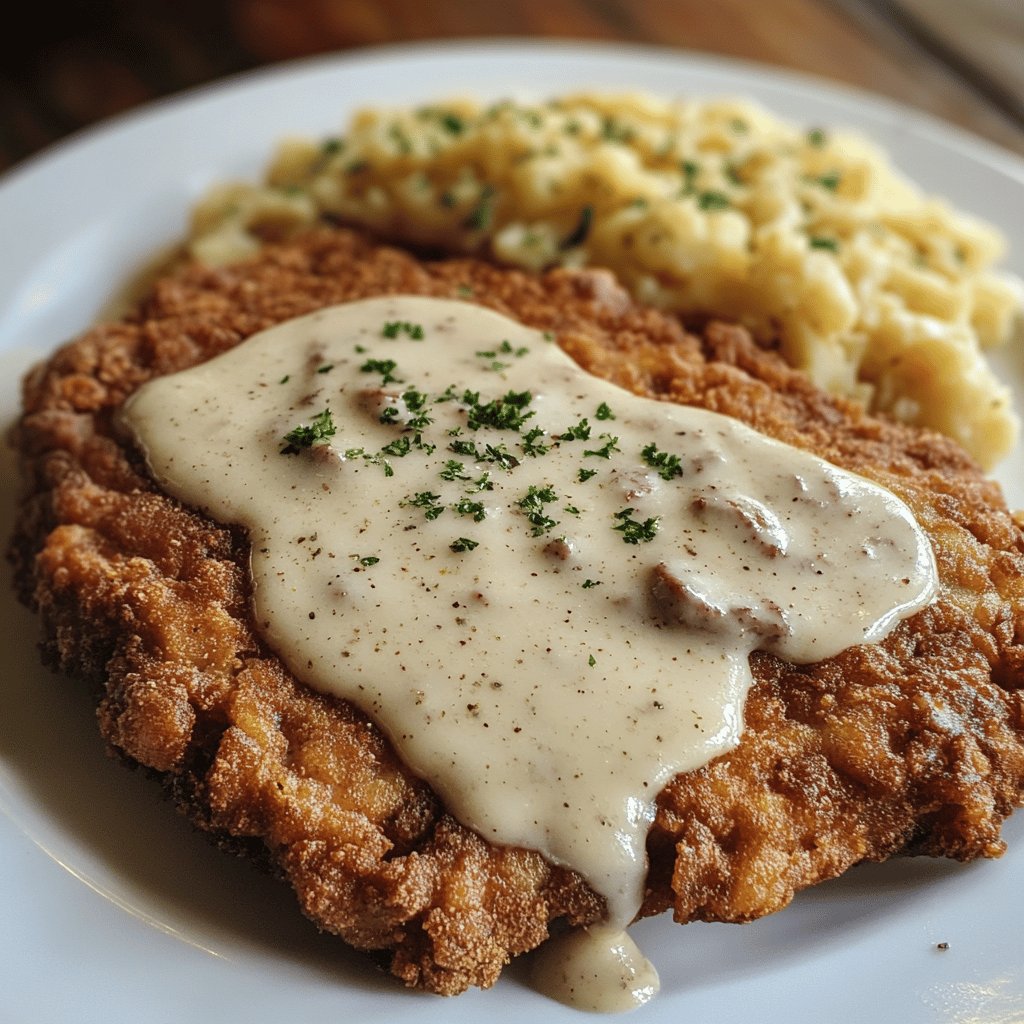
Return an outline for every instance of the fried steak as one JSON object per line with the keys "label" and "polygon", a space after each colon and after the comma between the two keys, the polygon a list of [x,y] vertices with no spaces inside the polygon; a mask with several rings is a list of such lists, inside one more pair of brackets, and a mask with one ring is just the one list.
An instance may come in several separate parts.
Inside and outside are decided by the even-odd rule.
{"label": "fried steak", "polygon": [[96,687],[100,730],[114,752],[156,773],[192,822],[231,849],[254,856],[289,880],[311,920],[359,949],[378,951],[405,983],[446,994],[493,983],[510,957],[539,945],[557,918],[579,925],[600,919],[604,905],[577,874],[549,865],[535,852],[490,846],[451,818],[427,786],[402,766],[376,727],[354,706],[303,687],[259,640],[250,621],[246,536],[181,506],[156,489],[139,454],[118,435],[114,413],[144,380],[195,365],[267,327],[326,305],[393,292],[473,300],[539,329],[550,330],[582,366],[635,392],[713,409],[887,486],[910,506],[933,542],[941,579],[939,598],[877,645],[857,646],[828,661],[796,667],[759,651],[740,746],[700,770],[676,777],[663,791],[648,844],[650,866],[644,916],[672,908],[676,920],[748,921],[784,907],[798,890],[863,862],[908,852],[967,859],[1001,854],[1000,823],[1021,800],[1024,772],[1024,520],[1009,513],[998,490],[948,438],[868,416],[852,404],[826,396],[735,327],[716,323],[689,334],[675,320],[636,305],[606,272],[557,271],[538,277],[469,260],[426,261],[344,229],[323,229],[267,249],[247,263],[215,270],[192,266],[164,279],[127,319],[93,328],[29,374],[24,387],[24,414],[15,432],[25,483],[11,552],[20,597],[41,614],[45,660]]}

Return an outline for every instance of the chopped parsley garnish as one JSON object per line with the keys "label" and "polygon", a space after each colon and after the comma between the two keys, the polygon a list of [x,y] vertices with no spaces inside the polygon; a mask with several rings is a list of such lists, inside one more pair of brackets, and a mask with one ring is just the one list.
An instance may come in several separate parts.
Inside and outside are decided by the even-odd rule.
{"label": "chopped parsley garnish", "polygon": [[597,474],[597,470],[584,468],[581,467],[578,471],[578,481],[582,483],[587,481]]}
{"label": "chopped parsley garnish", "polygon": [[809,145],[819,149],[824,147],[827,142],[827,134],[822,128],[811,128],[806,135],[806,139]]}
{"label": "chopped parsley garnish", "polygon": [[394,475],[394,469],[387,460],[382,457],[380,453],[373,454],[367,452],[362,448],[345,449],[344,458],[348,460],[352,460],[360,458],[373,464],[382,466],[384,470],[385,476],[390,477]]}
{"label": "chopped parsley garnish", "polygon": [[593,205],[587,204],[581,210],[578,222],[573,230],[563,238],[559,244],[561,250],[570,249],[582,245],[589,234],[592,225],[594,210]]}
{"label": "chopped parsley garnish", "polygon": [[545,514],[544,509],[546,504],[556,501],[558,497],[552,486],[548,484],[541,488],[531,484],[526,495],[516,503],[524,512],[528,520],[533,527],[532,536],[539,536],[549,531],[558,524],[555,520]]}
{"label": "chopped parsley garnish", "polygon": [[382,384],[397,382],[398,378],[393,375],[397,365],[394,360],[389,360],[372,359],[365,362],[361,367],[361,371],[366,373],[377,372],[381,373],[383,376]]}
{"label": "chopped parsley garnish", "polygon": [[559,435],[559,439],[566,442],[574,440],[589,440],[591,435],[591,427],[586,417],[582,417],[577,424],[568,428]]}
{"label": "chopped parsley garnish", "polygon": [[670,480],[675,477],[684,475],[680,457],[658,450],[653,442],[642,448],[641,455],[647,464],[658,471],[659,476],[666,480]]}
{"label": "chopped parsley garnish", "polygon": [[477,501],[473,501],[467,498],[462,498],[452,507],[454,511],[461,515],[467,515],[471,516],[475,522],[481,522],[486,516],[486,511],[482,502]]}
{"label": "chopped parsley garnish", "polygon": [[383,424],[392,424],[396,423],[399,415],[399,410],[395,407],[389,406],[383,410],[379,417],[379,422]]}
{"label": "chopped parsley garnish", "polygon": [[424,331],[422,325],[406,321],[389,321],[384,324],[382,330],[382,336],[389,339],[394,339],[403,333],[413,340],[422,340],[424,337]]}
{"label": "chopped parsley garnish", "polygon": [[530,350],[525,346],[515,347],[506,339],[493,349],[475,352],[478,357],[491,360],[488,370],[499,372],[509,367],[511,363],[501,361],[498,356],[513,356],[520,358]]}
{"label": "chopped parsley garnish", "polygon": [[280,454],[296,454],[315,445],[324,443],[337,432],[329,407],[325,409],[316,415],[310,425],[301,425],[294,428],[284,436],[285,446],[280,450]]}
{"label": "chopped parsley garnish", "polygon": [[388,443],[381,448],[381,452],[384,454],[397,457],[403,457],[408,454],[411,449],[411,442],[408,436],[402,436]]}
{"label": "chopped parsley garnish", "polygon": [[614,518],[620,522],[612,529],[622,533],[624,542],[628,544],[636,544],[653,540],[659,527],[659,521],[657,517],[648,518],[642,523],[631,518],[635,508],[629,507],[619,512],[614,514]]}
{"label": "chopped parsley garnish", "polygon": [[817,184],[830,191],[834,192],[838,189],[841,182],[841,174],[837,171],[832,171],[811,179],[811,182]]}
{"label": "chopped parsley garnish", "polygon": [[400,504],[423,509],[425,518],[432,521],[437,518],[444,512],[444,506],[440,504],[440,495],[427,491],[423,491],[406,500]]}
{"label": "chopped parsley garnish", "polygon": [[529,350],[528,346],[513,346],[508,339],[504,339],[497,348],[494,353],[476,353],[482,355],[496,355],[497,353],[506,354],[513,354],[518,358],[527,354]]}
{"label": "chopped parsley garnish", "polygon": [[449,545],[450,550],[456,553],[460,553],[474,550],[479,544],[479,542],[465,537],[459,537]]}
{"label": "chopped parsley garnish", "polygon": [[482,190],[477,204],[462,223],[466,229],[485,231],[491,227],[493,222],[496,190],[488,184]]}
{"label": "chopped parsley garnish", "polygon": [[463,396],[463,400],[469,407],[467,424],[470,429],[476,430],[482,427],[519,431],[527,419],[534,415],[534,411],[524,411],[533,399],[529,391],[518,392],[508,391],[506,395],[486,403],[480,403],[479,394],[467,390]]}
{"label": "chopped parsley garnish", "polygon": [[456,135],[461,134],[465,126],[463,120],[455,114],[450,112],[443,112],[439,118],[439,122],[443,128],[452,134]]}
{"label": "chopped parsley garnish", "polygon": [[429,401],[428,395],[414,388],[408,388],[401,396],[408,410],[414,414],[405,424],[405,428],[416,431],[421,430],[433,422],[433,418],[426,414],[425,409]]}
{"label": "chopped parsley garnish", "polygon": [[316,372],[319,374],[325,374],[329,372],[334,369],[334,363],[330,364],[326,364],[318,368]]}
{"label": "chopped parsley garnish", "polygon": [[532,457],[537,457],[546,454],[550,449],[550,445],[539,443],[539,439],[546,436],[544,431],[539,427],[535,427],[523,435],[520,445],[525,455]]}
{"label": "chopped parsley garnish", "polygon": [[360,565],[368,567],[379,563],[380,558],[375,556],[367,556],[358,558]]}
{"label": "chopped parsley garnish", "polygon": [[395,144],[399,154],[404,155],[411,153],[413,147],[408,135],[400,124],[396,123],[392,123],[389,127],[388,132],[389,136]]}
{"label": "chopped parsley garnish", "polygon": [[286,374],[279,380],[279,384],[283,384],[287,383],[290,379],[290,374]]}
{"label": "chopped parsley garnish", "polygon": [[588,658],[588,665],[593,668],[596,664],[596,660],[593,654],[590,654]]}
{"label": "chopped parsley garnish", "polygon": [[460,462],[456,460],[447,460],[444,467],[439,474],[441,478],[447,481],[462,480],[467,480],[471,478],[465,472],[465,466]]}
{"label": "chopped parsley garnish", "polygon": [[592,456],[606,459],[610,459],[612,453],[620,450],[617,446],[619,438],[603,432],[598,439],[605,442],[601,448],[594,450],[584,450],[584,456]]}
{"label": "chopped parsley garnish", "polygon": [[696,184],[696,179],[700,172],[700,165],[692,160],[685,160],[681,162],[680,167],[683,177],[683,184],[682,195],[688,195],[695,191]]}
{"label": "chopped parsley garnish", "polygon": [[728,196],[721,192],[715,191],[706,191],[699,195],[697,201],[697,205],[700,210],[708,212],[725,210],[731,206],[731,202]]}
{"label": "chopped parsley garnish", "polygon": [[487,444],[480,461],[486,461],[494,463],[506,471],[510,471],[519,465],[519,460],[515,458],[512,454],[508,452],[504,445],[495,445]]}
{"label": "chopped parsley garnish", "polygon": [[483,461],[483,457],[479,452],[474,442],[461,439],[456,439],[449,443],[449,450],[459,455],[469,456],[478,461]]}
{"label": "chopped parsley garnish", "polygon": [[734,118],[730,123],[730,128],[735,132],[742,135],[748,131],[748,125],[746,121],[740,118]]}
{"label": "chopped parsley garnish", "polygon": [[590,589],[601,585],[601,581],[597,580],[593,580],[588,578],[583,582],[582,587],[584,589]]}
{"label": "chopped parsley garnish", "polygon": [[606,403],[602,402],[597,408],[595,414],[595,418],[601,421],[613,420],[617,418],[610,408]]}
{"label": "chopped parsley garnish", "polygon": [[809,237],[809,244],[812,249],[826,250],[836,253],[839,249],[839,241],[833,238],[816,236]]}
{"label": "chopped parsley garnish", "polygon": [[601,138],[608,141],[625,144],[629,142],[634,136],[634,132],[631,128],[621,125],[612,117],[607,116],[602,120],[601,133]]}

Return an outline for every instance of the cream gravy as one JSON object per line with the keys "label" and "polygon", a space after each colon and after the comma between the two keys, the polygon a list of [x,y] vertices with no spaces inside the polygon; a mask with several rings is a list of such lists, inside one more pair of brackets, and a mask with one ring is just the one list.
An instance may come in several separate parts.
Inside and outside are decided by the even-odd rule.
{"label": "cream gravy", "polygon": [[129,402],[123,415],[162,487],[182,501],[249,531],[257,628],[300,680],[355,702],[382,727],[408,766],[430,782],[454,816],[492,842],[530,848],[581,873],[607,901],[609,929],[621,930],[634,918],[645,892],[645,841],[659,791],[675,774],[700,767],[739,742],[751,651],[764,648],[795,662],[817,661],[858,643],[875,641],[933,597],[937,575],[929,542],[905,506],[891,492],[711,412],[638,397],[582,371],[549,337],[473,304],[399,295],[328,308],[265,331],[201,366],[147,383]]}

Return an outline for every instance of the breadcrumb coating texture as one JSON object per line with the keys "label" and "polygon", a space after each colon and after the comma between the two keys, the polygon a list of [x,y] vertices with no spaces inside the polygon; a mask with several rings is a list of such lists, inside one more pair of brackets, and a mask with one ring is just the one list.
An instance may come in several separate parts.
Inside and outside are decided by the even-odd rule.
{"label": "breadcrumb coating texture", "polygon": [[470,260],[424,261],[344,229],[321,229],[234,266],[213,270],[193,266],[164,279],[123,322],[96,326],[34,370],[24,382],[24,416],[15,432],[25,478],[19,521],[10,550],[21,597],[40,612],[46,660],[97,687],[99,729],[114,751],[159,774],[181,808],[226,847],[255,857],[288,879],[311,920],[359,949],[378,951],[404,983],[447,994],[493,983],[509,959],[540,944],[559,920],[576,925],[600,919],[604,902],[573,872],[547,864],[536,852],[491,846],[450,818],[426,785],[401,766],[377,727],[352,705],[311,691],[289,675],[255,633],[250,618],[246,538],[162,495],[116,428],[116,409],[144,380],[193,365],[280,321],[338,302],[397,292],[471,299],[555,336],[586,369],[639,393],[711,408],[877,481],[907,501],[933,542],[942,583],[939,598],[877,645],[857,646],[826,662],[798,667],[758,653],[739,747],[665,787],[649,839],[650,871],[643,915],[671,909],[677,920],[748,921],[786,906],[798,889],[835,876],[858,862],[913,852],[967,859],[1001,854],[1000,823],[1021,800],[1024,766],[1024,532],[998,491],[954,442],[936,434],[870,417],[850,403],[828,397],[737,328],[713,323],[697,338],[665,315],[637,306],[607,272],[558,270],[539,277]]}

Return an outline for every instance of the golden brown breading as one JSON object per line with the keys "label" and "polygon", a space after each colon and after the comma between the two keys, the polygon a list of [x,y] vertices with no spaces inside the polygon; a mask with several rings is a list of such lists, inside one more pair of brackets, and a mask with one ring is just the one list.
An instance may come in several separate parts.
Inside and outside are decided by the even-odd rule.
{"label": "golden brown breading", "polygon": [[1024,764],[1024,537],[998,493],[951,440],[881,421],[818,391],[735,328],[711,324],[699,339],[656,312],[636,307],[607,274],[557,271],[540,278],[464,260],[427,263],[344,230],[323,230],[268,250],[248,264],[217,270],[193,268],[164,280],[131,318],[91,330],[29,376],[17,436],[26,484],[13,554],[21,596],[41,612],[47,660],[97,685],[101,731],[114,750],[158,773],[191,819],[227,845],[260,858],[289,879],[310,918],[360,949],[389,951],[391,970],[408,983],[444,993],[493,983],[507,959],[544,941],[551,921],[590,922],[602,916],[603,904],[574,873],[549,866],[537,853],[490,846],[450,818],[427,787],[404,769],[372,723],[345,702],[311,692],[289,676],[250,628],[244,536],[181,507],[156,489],[135,452],[122,446],[112,425],[114,409],[143,381],[199,362],[265,327],[325,305],[381,293],[405,292],[473,299],[540,329],[552,330],[580,364],[633,390],[724,412],[888,486],[911,506],[934,543],[942,581],[941,596],[879,645],[853,648],[829,661],[799,668],[758,653],[739,748],[666,787],[649,841],[651,864],[645,915],[672,907],[677,919],[745,921],[784,907],[797,889],[836,875],[855,863],[908,851],[968,858],[1000,854],[999,824],[1021,798]]}

